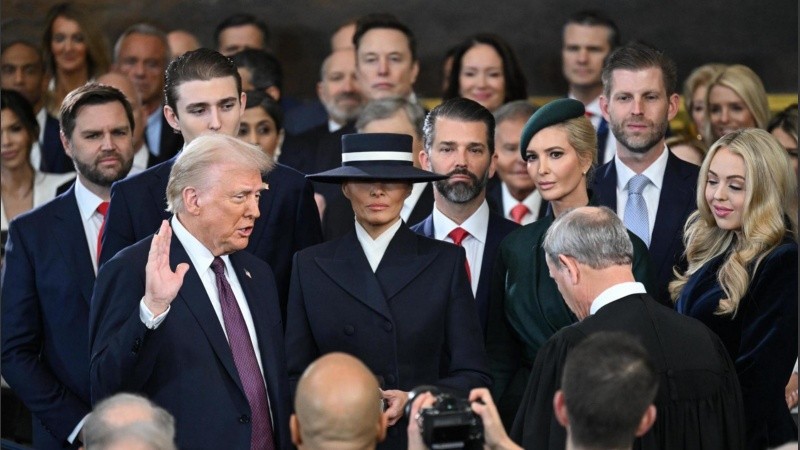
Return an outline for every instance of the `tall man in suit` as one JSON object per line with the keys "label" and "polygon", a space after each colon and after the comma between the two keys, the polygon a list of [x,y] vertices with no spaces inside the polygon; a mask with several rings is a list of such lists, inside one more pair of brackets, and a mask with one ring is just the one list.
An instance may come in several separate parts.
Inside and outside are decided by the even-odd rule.
{"label": "tall man in suit", "polygon": [[284,449],[291,447],[288,426],[290,412],[288,379],[283,347],[283,329],[275,281],[267,264],[245,251],[259,215],[259,198],[265,186],[262,177],[274,165],[260,148],[221,133],[194,138],[172,166],[166,191],[168,210],[176,215],[162,222],[157,234],[138,242],[104,265],[100,272],[92,300],[89,325],[91,390],[93,403],[121,391],[138,391],[171,413],[176,418],[176,440],[179,448]]}
{"label": "tall man in suit", "polygon": [[661,52],[642,44],[632,44],[616,50],[609,56],[602,75],[604,85],[600,103],[603,114],[617,140],[616,154],[613,160],[596,169],[593,187],[596,202],[617,211],[628,229],[636,234],[648,245],[651,263],[656,277],[655,292],[650,293],[660,302],[671,306],[667,286],[673,275],[673,267],[680,262],[683,251],[682,231],[689,214],[696,209],[696,186],[699,168],[676,157],[665,145],[665,135],[670,121],[678,111],[679,96],[676,92],[676,70],[674,62]]}
{"label": "tall man in suit", "polygon": [[183,140],[180,134],[175,132],[169,125],[163,113],[165,70],[170,58],[168,41],[165,33],[156,27],[146,23],[138,23],[127,28],[117,40],[114,49],[114,70],[126,75],[134,84],[141,97],[147,120],[145,131],[146,142],[151,155],[148,162],[148,168],[171,158],[183,147]]}
{"label": "tall man in suit", "polygon": [[[167,103],[163,110],[171,127],[181,132],[187,144],[202,134],[217,133],[235,136],[238,131],[240,118],[245,106],[245,95],[241,89],[241,80],[236,67],[229,59],[212,50],[200,49],[187,53],[171,62],[167,71],[168,83],[165,87]],[[274,169],[265,177],[269,187],[260,198],[261,218],[257,220],[247,249],[270,265],[277,281],[279,295],[284,306],[287,298],[292,255],[298,250],[321,241],[321,228],[311,186],[299,173],[277,163]],[[161,221],[171,216],[166,210],[165,192],[170,170],[177,158],[173,158],[142,173],[114,185],[101,258],[103,264],[122,249],[148,236],[157,230]]]}
{"label": "tall man in suit", "polygon": [[33,415],[33,442],[36,449],[77,448],[76,440],[83,418],[90,412],[88,338],[89,306],[97,268],[98,242],[110,196],[110,185],[127,174],[133,160],[132,134],[134,123],[131,107],[122,93],[113,88],[90,83],[67,94],[61,109],[62,141],[67,154],[73,159],[78,176],[74,185],[52,201],[11,221],[2,284],[2,375]]}
{"label": "tall man in suit", "polygon": [[486,184],[494,172],[494,133],[495,129],[494,118],[488,110],[476,102],[463,98],[455,98],[446,101],[435,108],[426,117],[424,129],[424,150],[419,156],[423,168],[441,175],[448,175],[447,179],[433,182],[435,203],[432,213],[421,222],[412,227],[413,231],[425,236],[462,246],[466,250],[468,274],[482,328],[485,334],[488,311],[490,285],[493,265],[498,247],[503,238],[519,226],[490,210],[486,200]]}
{"label": "tall man in suit", "polygon": [[0,83],[3,89],[15,90],[24,96],[31,104],[36,114],[40,132],[37,140],[32,149],[30,158],[34,167],[44,172],[55,173],[66,173],[74,170],[72,161],[64,152],[60,137],[60,129],[58,119],[52,117],[44,106],[48,80],[46,73],[41,51],[38,47],[24,41],[13,41],[3,45],[0,55]]}
{"label": "tall man in suit", "polygon": [[527,225],[546,215],[548,203],[543,200],[527,170],[527,163],[521,158],[520,145],[520,137],[525,124],[535,111],[535,107],[523,99],[504,104],[495,111],[495,151],[494,155],[497,177],[488,182],[486,195],[489,208],[506,218],[522,225]]}
{"label": "tall man in suit", "polygon": [[562,66],[563,74],[569,85],[568,96],[584,103],[587,115],[597,131],[598,143],[598,160],[600,164],[610,161],[613,157],[616,145],[615,137],[609,130],[607,119],[603,117],[599,102],[603,87],[601,76],[604,62],[610,52],[620,45],[620,34],[617,25],[608,17],[598,11],[580,11],[569,17],[563,28],[562,41]]}
{"label": "tall man in suit", "polygon": [[511,432],[511,438],[525,448],[564,449],[567,434],[553,412],[553,396],[560,388],[565,359],[573,348],[589,335],[604,331],[621,331],[631,334],[641,342],[649,354],[658,375],[659,387],[654,403],[657,410],[655,423],[650,431],[640,436],[637,449],[743,449],[743,418],[742,399],[734,367],[721,340],[703,324],[656,303],[634,279],[631,267],[633,248],[628,232],[618,217],[607,207],[581,207],[559,216],[548,230],[543,245],[549,270],[568,306],[581,322],[559,330],[538,352],[524,397]]}

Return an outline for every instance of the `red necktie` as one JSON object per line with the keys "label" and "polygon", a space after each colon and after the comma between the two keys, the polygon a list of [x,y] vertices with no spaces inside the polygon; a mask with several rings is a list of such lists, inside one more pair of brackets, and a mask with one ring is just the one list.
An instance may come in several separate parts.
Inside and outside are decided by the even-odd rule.
{"label": "red necktie", "polygon": [[513,207],[510,212],[512,218],[516,223],[521,224],[523,219],[530,211],[528,207],[521,203]]}
{"label": "red necktie", "polygon": [[97,244],[96,259],[99,264],[101,252],[102,246],[102,240],[104,232],[104,228],[106,223],[106,219],[107,211],[109,206],[109,202],[105,201],[99,204],[96,210],[99,213],[103,216],[103,220],[98,234],[97,240]]}
{"label": "red necktie", "polygon": [[[470,234],[462,228],[458,227],[451,231],[447,236],[452,239],[454,244],[458,246],[462,246],[463,240]],[[471,285],[471,272],[468,260],[465,258],[465,267],[468,278]]]}
{"label": "red necktie", "polygon": [[274,449],[274,440],[266,389],[246,324],[231,287],[224,273],[225,264],[220,257],[216,257],[211,264],[211,268],[215,275],[224,324],[235,365],[243,388],[251,410],[251,450]]}

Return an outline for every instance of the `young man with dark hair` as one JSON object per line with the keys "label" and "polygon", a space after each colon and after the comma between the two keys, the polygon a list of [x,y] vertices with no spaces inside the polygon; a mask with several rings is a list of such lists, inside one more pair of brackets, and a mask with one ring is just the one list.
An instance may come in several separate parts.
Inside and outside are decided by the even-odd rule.
{"label": "young man with dark hair", "polygon": [[356,50],[358,76],[362,91],[367,98],[371,100],[389,97],[402,97],[416,102],[413,87],[419,72],[419,63],[416,52],[416,42],[413,34],[409,28],[391,14],[369,14],[358,19],[353,40]]}
{"label": "young man with dark hair", "polygon": [[90,412],[88,337],[89,306],[97,271],[101,236],[112,183],[125,177],[131,168],[134,152],[132,141],[134,122],[130,106],[120,90],[90,82],[65,96],[61,111],[61,135],[66,154],[71,157],[78,176],[73,186],[50,202],[11,221],[2,284],[2,375],[33,415],[33,444],[36,449],[77,448],[77,437],[85,416]]}
{"label": "young man with dark hair", "polygon": [[[182,134],[187,144],[202,134],[218,133],[233,136],[238,134],[240,118],[245,108],[245,98],[239,73],[230,59],[212,50],[202,48],[183,55],[170,63],[166,76],[164,113],[171,127]],[[269,263],[276,277],[282,308],[287,299],[292,256],[296,251],[322,241],[321,226],[311,186],[296,170],[277,164],[265,178],[270,187],[260,198],[262,217],[257,220],[247,250]],[[155,232],[162,220],[169,218],[164,196],[169,173],[177,156],[138,175],[116,184],[112,190],[112,198],[101,261],[105,263],[121,250]]]}
{"label": "young man with dark hair", "polygon": [[494,172],[495,122],[491,112],[476,102],[458,97],[446,101],[432,110],[426,118],[424,126],[424,150],[419,156],[422,168],[449,178],[433,182],[435,203],[432,213],[420,223],[412,227],[415,232],[428,237],[453,243],[464,248],[467,256],[467,269],[482,329],[485,334],[489,307],[489,293],[493,264],[500,243],[505,236],[519,226],[497,214],[491,212],[485,198],[487,182]]}
{"label": "young man with dark hair", "polygon": [[245,13],[238,13],[228,17],[218,24],[214,32],[214,42],[216,47],[219,52],[226,56],[232,55],[246,48],[261,49],[267,49],[270,37],[269,29],[266,23],[253,15]]}

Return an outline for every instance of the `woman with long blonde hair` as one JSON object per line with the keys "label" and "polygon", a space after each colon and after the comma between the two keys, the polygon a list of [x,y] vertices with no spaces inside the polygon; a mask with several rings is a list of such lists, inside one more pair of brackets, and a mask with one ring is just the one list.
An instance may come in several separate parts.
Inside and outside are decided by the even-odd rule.
{"label": "woman with long blonde hair", "polygon": [[688,269],[670,284],[670,292],[679,312],[698,318],[720,336],[736,366],[744,399],[748,449],[761,449],[775,446],[797,438],[796,427],[786,407],[784,389],[797,355],[798,312],[797,182],[785,151],[777,140],[764,130],[750,128],[727,134],[712,145],[701,167],[697,193],[697,211],[689,217],[684,232]]}

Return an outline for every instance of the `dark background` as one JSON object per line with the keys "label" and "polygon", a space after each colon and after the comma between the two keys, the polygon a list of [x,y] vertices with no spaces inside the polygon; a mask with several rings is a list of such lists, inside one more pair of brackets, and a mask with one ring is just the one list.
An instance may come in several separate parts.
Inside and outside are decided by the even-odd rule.
{"label": "dark background", "polygon": [[[284,66],[286,91],[296,97],[313,98],[320,63],[329,50],[328,36],[343,22],[368,12],[392,12],[412,27],[417,37],[421,69],[416,91],[423,97],[440,96],[440,62],[446,50],[468,35],[483,31],[495,32],[506,38],[518,53],[528,80],[529,95],[556,96],[565,94],[566,86],[561,75],[560,49],[561,27],[570,13],[587,8],[601,9],[616,20],[624,40],[639,39],[663,49],[677,61],[681,83],[694,67],[709,62],[740,63],[750,66],[760,75],[769,93],[797,93],[798,80],[798,0],[698,0],[648,1],[622,0],[606,2],[569,0],[507,0],[485,1],[455,0],[244,0],[80,0],[75,2],[94,16],[112,44],[121,31],[134,22],[145,20],[169,30],[182,27],[196,34],[205,46],[212,46],[213,29],[220,20],[236,12],[249,12],[266,20],[272,31],[271,45]],[[2,0],[2,37],[4,41],[19,38],[40,42],[46,12],[55,0]]]}

